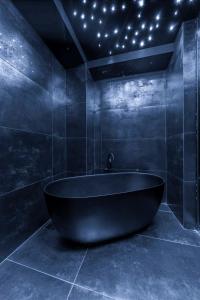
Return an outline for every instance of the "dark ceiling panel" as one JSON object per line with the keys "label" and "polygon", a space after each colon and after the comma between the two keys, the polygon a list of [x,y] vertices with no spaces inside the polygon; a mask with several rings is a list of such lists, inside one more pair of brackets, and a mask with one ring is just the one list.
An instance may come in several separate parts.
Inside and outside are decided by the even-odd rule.
{"label": "dark ceiling panel", "polygon": [[51,0],[13,0],[13,2],[25,18],[29,23],[37,32],[44,41],[60,62],[65,68],[71,68],[79,65],[83,63],[82,59],[75,45],[71,36],[65,26],[61,18],[53,1]]}
{"label": "dark ceiling panel", "polygon": [[62,0],[66,12],[69,18],[77,36],[89,61],[90,60],[144,48],[152,47],[168,43],[174,42],[176,36],[182,22],[196,17],[200,9],[200,0],[124,0],[120,1],[112,0]]}
{"label": "dark ceiling panel", "polygon": [[124,62],[118,63],[90,69],[92,75],[95,81],[96,80],[100,80],[110,78],[127,76],[135,74],[139,74],[144,73],[164,70],[166,69],[168,65],[172,55],[172,53],[164,53],[166,54],[157,55],[139,59],[131,60]]}

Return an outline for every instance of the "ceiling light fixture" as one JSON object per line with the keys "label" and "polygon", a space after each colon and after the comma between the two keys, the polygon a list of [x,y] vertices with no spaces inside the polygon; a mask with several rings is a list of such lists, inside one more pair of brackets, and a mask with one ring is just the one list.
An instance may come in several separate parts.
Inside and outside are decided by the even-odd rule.
{"label": "ceiling light fixture", "polygon": [[114,34],[118,34],[118,29],[116,29],[118,28],[114,29],[113,33],[114,31]]}

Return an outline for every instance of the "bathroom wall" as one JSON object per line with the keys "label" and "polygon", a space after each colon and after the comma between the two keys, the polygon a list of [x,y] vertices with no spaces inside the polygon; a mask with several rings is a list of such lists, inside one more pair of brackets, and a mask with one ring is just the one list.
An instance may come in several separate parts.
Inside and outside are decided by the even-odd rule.
{"label": "bathroom wall", "polygon": [[184,23],[177,38],[175,51],[168,70],[167,77],[167,124],[166,128],[167,138],[167,185],[168,195],[167,200],[172,210],[184,226],[189,228],[193,228],[197,226],[197,175],[197,138],[196,134],[197,126],[197,20],[193,20]]}
{"label": "bathroom wall", "polygon": [[87,166],[86,155],[87,140],[86,131],[86,85],[87,77],[85,64],[78,67],[68,70],[66,75],[67,83],[67,110],[66,121],[67,153],[67,170],[68,176],[75,176],[82,175],[86,173]]}
{"label": "bathroom wall", "polygon": [[0,5],[0,150],[0,229],[0,258],[4,257],[14,249],[26,238],[48,219],[47,212],[43,201],[42,188],[50,179],[62,176],[66,170],[66,105],[67,101],[66,92],[66,76],[65,71],[40,39],[15,8],[9,0],[1,0]]}
{"label": "bathroom wall", "polygon": [[142,74],[129,77],[99,81],[98,83],[100,90],[100,97],[101,101],[100,106],[101,130],[101,169],[104,169],[106,165],[106,159],[109,152],[113,152],[115,156],[113,164],[114,170],[123,171],[135,171],[150,172],[161,175],[165,178],[166,165],[165,124],[165,111],[166,107],[165,96],[165,85],[166,83],[165,72],[152,73]]}
{"label": "bathroom wall", "polygon": [[101,143],[100,118],[100,91],[97,83],[92,79],[91,75],[88,70],[88,72],[86,89],[87,101],[87,174],[94,174],[100,172],[100,147]]}

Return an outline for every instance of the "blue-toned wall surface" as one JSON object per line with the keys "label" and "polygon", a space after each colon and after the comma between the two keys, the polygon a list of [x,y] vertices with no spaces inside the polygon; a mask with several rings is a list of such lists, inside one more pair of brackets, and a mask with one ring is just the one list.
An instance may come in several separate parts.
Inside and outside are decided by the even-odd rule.
{"label": "blue-toned wall surface", "polygon": [[68,70],[66,75],[67,83],[67,113],[66,120],[67,154],[67,168],[68,176],[76,176],[86,174],[87,165],[86,154],[87,141],[86,132],[86,85],[87,77],[85,64],[81,66]]}
{"label": "blue-toned wall surface", "polygon": [[100,91],[97,82],[94,82],[89,72],[88,72],[86,89],[87,109],[87,174],[91,174],[98,173],[100,168],[100,161],[99,157],[100,153],[100,143],[101,139],[100,130],[100,117],[99,119],[100,112],[99,108],[100,104]]}
{"label": "blue-toned wall surface", "polygon": [[197,20],[193,20],[184,23],[179,33],[176,43],[175,52],[171,61],[167,74],[167,124],[166,128],[167,136],[167,171],[168,175],[167,186],[168,195],[167,199],[171,208],[184,226],[188,228],[195,228],[197,225],[198,210],[197,195],[197,113]]}
{"label": "blue-toned wall surface", "polygon": [[0,5],[0,150],[0,229],[0,258],[4,257],[48,219],[41,188],[54,177],[60,177],[66,170],[66,104],[67,100],[66,93],[66,72],[53,56],[48,49],[11,3],[7,0],[1,0]]}
{"label": "blue-toned wall surface", "polygon": [[101,169],[106,168],[106,159],[109,152],[113,152],[115,156],[113,166],[114,170],[123,171],[127,171],[131,170],[136,171],[148,172],[161,175],[165,178],[166,164],[165,125],[165,112],[166,108],[165,93],[165,85],[166,83],[165,72],[156,72],[129,77],[102,81],[98,82],[101,93],[101,104],[100,108],[101,128]]}

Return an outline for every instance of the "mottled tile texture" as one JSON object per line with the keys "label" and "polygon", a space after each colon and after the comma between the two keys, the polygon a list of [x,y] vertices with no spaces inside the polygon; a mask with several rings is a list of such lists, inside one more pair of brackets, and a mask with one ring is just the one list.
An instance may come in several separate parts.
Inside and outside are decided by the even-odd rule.
{"label": "mottled tile texture", "polygon": [[3,299],[15,300],[28,299],[34,300],[39,299],[100,300],[112,299],[117,300],[147,300],[195,300],[199,299],[200,271],[200,236],[197,232],[183,228],[170,210],[166,212],[159,212],[151,226],[139,233],[111,243],[95,246],[88,249],[77,247],[61,239],[50,223],[23,245],[7,260],[0,267],[0,294]]}
{"label": "mottled tile texture", "polygon": [[66,106],[67,102],[66,85],[66,72],[30,26],[24,19],[10,1],[4,0],[0,3],[0,111],[0,200],[2,229],[0,235],[0,258],[4,257],[47,220],[48,216],[44,203],[42,188],[53,176],[66,172]]}
{"label": "mottled tile texture", "polygon": [[167,154],[167,200],[171,208],[183,225],[188,228],[195,228],[197,225],[197,206],[196,195],[197,167],[197,148],[196,125],[197,103],[197,24],[197,20],[186,21],[181,28],[176,41],[175,50],[167,74],[167,107],[166,120]]}

